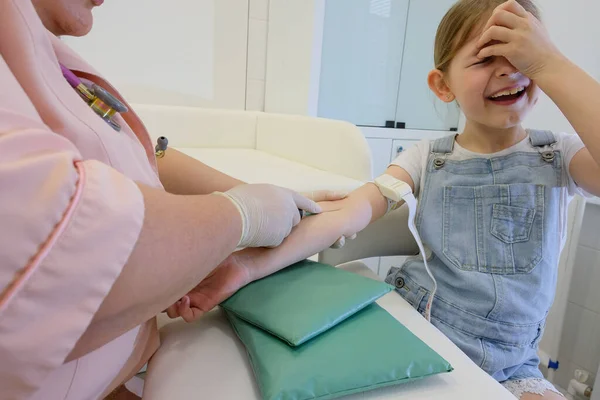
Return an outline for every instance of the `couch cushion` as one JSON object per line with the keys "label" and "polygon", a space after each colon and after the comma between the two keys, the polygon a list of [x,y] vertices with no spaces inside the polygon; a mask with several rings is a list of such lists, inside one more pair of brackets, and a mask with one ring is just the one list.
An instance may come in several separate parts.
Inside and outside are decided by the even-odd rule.
{"label": "couch cushion", "polygon": [[284,115],[264,113],[258,113],[256,149],[277,156],[354,179],[361,180],[372,180],[372,167],[371,154],[367,141],[359,129],[351,123],[320,118],[309,118],[302,116]]}
{"label": "couch cushion", "polygon": [[300,192],[305,191],[328,189],[333,190],[351,191],[361,186],[363,182],[321,170],[271,155],[262,151],[247,149],[217,149],[195,148],[178,148],[178,150],[224,173],[249,183],[269,183],[292,189]]}
{"label": "couch cushion", "polygon": [[136,113],[142,120],[153,140],[160,136],[168,137],[170,146],[177,147],[222,148],[256,148],[256,126],[258,113],[242,111],[207,109],[196,107],[170,106],[137,104],[132,106]]}

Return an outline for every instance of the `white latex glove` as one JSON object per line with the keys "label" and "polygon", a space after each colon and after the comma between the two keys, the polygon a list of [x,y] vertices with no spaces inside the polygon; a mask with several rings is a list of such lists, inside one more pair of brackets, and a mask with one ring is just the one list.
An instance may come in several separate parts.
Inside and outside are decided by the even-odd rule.
{"label": "white latex glove", "polygon": [[291,190],[268,184],[246,184],[237,186],[224,193],[216,193],[229,199],[237,208],[242,218],[242,234],[238,245],[238,249],[249,247],[275,247],[281,244],[291,231],[301,220],[301,210],[314,214],[321,213],[321,207],[313,201]]}

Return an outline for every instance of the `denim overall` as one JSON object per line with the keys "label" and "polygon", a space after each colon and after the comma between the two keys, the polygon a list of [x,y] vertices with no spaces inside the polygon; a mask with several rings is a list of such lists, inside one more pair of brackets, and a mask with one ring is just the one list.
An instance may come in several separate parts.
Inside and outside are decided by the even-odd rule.
{"label": "denim overall", "polygon": [[[567,190],[562,183],[562,161],[560,152],[552,147],[556,140],[550,131],[529,131],[530,143],[538,152],[517,152],[494,158],[478,158],[461,161],[448,160],[447,155],[453,152],[455,136],[444,137],[431,144],[423,187],[420,195],[416,223],[424,244],[432,251],[427,260],[438,285],[431,311],[431,321],[479,366],[499,381],[543,377],[538,368],[537,347],[542,335],[546,317],[554,298],[561,241],[558,229],[561,191]],[[391,268],[386,281],[396,286],[397,292],[423,314],[433,284],[425,270],[423,261],[416,258],[406,262],[401,268]]]}

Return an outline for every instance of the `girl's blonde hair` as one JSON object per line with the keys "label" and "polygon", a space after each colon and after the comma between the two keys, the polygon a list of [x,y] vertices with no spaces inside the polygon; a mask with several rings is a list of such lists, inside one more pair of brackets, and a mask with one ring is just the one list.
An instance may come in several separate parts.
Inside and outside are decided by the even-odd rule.
{"label": "girl's blonde hair", "polygon": [[[443,18],[438,28],[435,40],[434,53],[434,58],[435,68],[446,72],[450,63],[457,53],[465,44],[468,40],[474,29],[486,22],[495,8],[505,2],[505,0],[460,0],[453,5]],[[520,5],[538,19],[541,19],[540,11],[533,0],[516,0]]]}

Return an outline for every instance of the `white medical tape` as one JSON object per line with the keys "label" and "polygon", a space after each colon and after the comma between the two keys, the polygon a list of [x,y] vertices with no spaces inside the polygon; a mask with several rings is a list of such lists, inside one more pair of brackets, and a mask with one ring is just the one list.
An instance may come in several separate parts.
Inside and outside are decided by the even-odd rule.
{"label": "white medical tape", "polygon": [[423,244],[415,224],[415,220],[417,207],[417,201],[414,195],[412,193],[404,196],[403,199],[409,208],[408,226],[410,231],[418,245],[424,264],[426,270],[433,283],[433,287],[426,305],[425,312],[425,317],[427,321],[431,321],[431,309],[433,300],[437,290],[437,283],[428,265],[426,252],[425,252]]}

